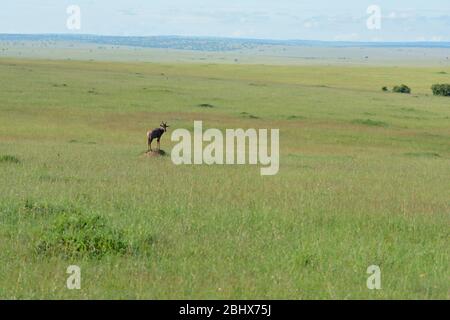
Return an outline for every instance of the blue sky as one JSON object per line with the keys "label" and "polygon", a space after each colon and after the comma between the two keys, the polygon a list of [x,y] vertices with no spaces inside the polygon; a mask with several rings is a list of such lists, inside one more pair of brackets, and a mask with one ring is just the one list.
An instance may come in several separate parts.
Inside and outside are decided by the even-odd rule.
{"label": "blue sky", "polygon": [[[450,41],[450,0],[332,0],[237,0],[129,0],[125,1],[111,0],[16,0],[0,4],[0,33],[73,33],[115,35],[178,35],[289,39],[332,40],[375,41]],[[70,5],[78,5],[81,10],[81,30],[75,31],[66,29],[67,14],[65,9]],[[367,15],[366,10],[371,5],[378,5],[381,9],[382,18],[380,30],[369,30],[366,26]]]}

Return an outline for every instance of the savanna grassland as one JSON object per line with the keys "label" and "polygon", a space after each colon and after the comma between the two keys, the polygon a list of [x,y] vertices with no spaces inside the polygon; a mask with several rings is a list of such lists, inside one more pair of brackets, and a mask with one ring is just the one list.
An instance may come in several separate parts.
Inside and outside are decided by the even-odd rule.
{"label": "savanna grassland", "polygon": [[[1,58],[0,67],[0,298],[98,299],[111,298],[164,299],[168,298],[219,299],[330,299],[449,298],[450,156],[450,98],[431,96],[431,84],[450,82],[450,67],[291,66],[57,61]],[[175,166],[169,157],[146,158],[146,131],[158,126],[163,119],[172,127],[192,129],[194,120],[202,120],[205,128],[279,128],[281,162],[278,176],[260,176],[259,166]],[[73,264],[82,267],[82,290],[68,290],[66,268]],[[367,290],[367,269],[371,264],[380,266],[382,273],[382,290]],[[383,86],[392,87],[403,83],[413,88],[411,95],[381,92]],[[171,153],[170,132],[162,138],[162,149]]]}

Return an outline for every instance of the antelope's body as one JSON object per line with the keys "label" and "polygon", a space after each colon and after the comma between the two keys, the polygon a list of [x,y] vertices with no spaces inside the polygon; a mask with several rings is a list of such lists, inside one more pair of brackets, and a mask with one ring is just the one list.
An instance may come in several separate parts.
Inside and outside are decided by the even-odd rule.
{"label": "antelope's body", "polygon": [[151,131],[148,131],[147,134],[148,151],[152,151],[151,144],[154,139],[157,139],[157,145],[159,151],[160,149],[160,140],[162,136],[167,130],[168,127],[167,124],[168,123],[162,122],[159,128],[157,128]]}

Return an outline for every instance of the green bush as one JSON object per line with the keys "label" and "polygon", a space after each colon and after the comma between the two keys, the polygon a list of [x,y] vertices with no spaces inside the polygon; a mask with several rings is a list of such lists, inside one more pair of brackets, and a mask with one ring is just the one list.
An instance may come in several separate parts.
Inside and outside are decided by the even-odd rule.
{"label": "green bush", "polygon": [[433,94],[437,96],[450,96],[450,84],[434,84],[432,87]]}
{"label": "green bush", "polygon": [[29,216],[46,216],[48,217],[69,212],[76,212],[74,208],[64,205],[59,205],[51,204],[47,202],[38,202],[29,198],[26,198],[23,206],[19,211],[20,213]]}
{"label": "green bush", "polygon": [[410,94],[411,93],[411,89],[407,86],[403,84],[399,86],[395,86],[393,89],[393,92],[400,93]]}
{"label": "green bush", "polygon": [[4,155],[0,156],[0,162],[15,163],[19,163],[20,161],[17,157],[10,155]]}
{"label": "green bush", "polygon": [[388,89],[385,85],[383,88],[382,86],[382,91],[385,92],[389,91],[388,90]]}
{"label": "green bush", "polygon": [[100,258],[105,255],[110,254],[120,254],[125,253],[128,247],[122,232],[113,229],[108,226],[104,218],[95,214],[65,213],[57,217],[51,225],[42,236],[40,241],[37,246],[37,251],[39,254],[56,255],[61,255],[68,258],[74,257],[85,256],[92,258]]}
{"label": "green bush", "polygon": [[365,125],[370,126],[383,127],[387,127],[388,125],[388,123],[380,121],[368,119],[356,119],[351,122],[354,124]]}

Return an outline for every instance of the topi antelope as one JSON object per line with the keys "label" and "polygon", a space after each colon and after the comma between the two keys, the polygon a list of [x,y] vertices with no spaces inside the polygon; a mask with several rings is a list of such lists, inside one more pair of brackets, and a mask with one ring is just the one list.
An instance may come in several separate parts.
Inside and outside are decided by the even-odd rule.
{"label": "topi antelope", "polygon": [[148,151],[152,151],[151,144],[154,139],[157,139],[157,143],[158,151],[160,150],[160,140],[162,136],[167,130],[168,126],[169,127],[166,122],[162,122],[160,125],[160,127],[151,131],[148,131],[147,133]]}

